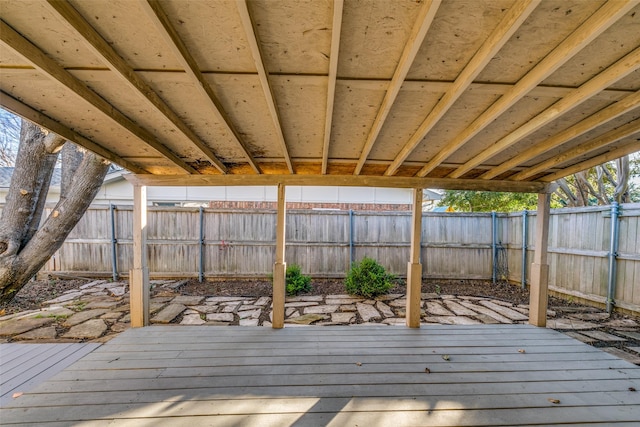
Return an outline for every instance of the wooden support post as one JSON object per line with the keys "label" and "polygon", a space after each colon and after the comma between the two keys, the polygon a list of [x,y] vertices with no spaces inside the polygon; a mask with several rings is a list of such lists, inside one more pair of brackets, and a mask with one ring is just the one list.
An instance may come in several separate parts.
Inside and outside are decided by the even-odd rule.
{"label": "wooden support post", "polygon": [[133,237],[133,267],[130,271],[129,281],[130,291],[130,314],[132,327],[142,327],[149,325],[149,277],[147,263],[146,238],[147,232],[147,197],[146,186],[140,185],[134,185]]}
{"label": "wooden support post", "polygon": [[406,326],[413,328],[420,328],[420,313],[422,273],[421,254],[422,209],[423,190],[419,188],[413,190],[413,205],[411,238],[410,259],[408,263],[407,278],[406,313]]}
{"label": "wooden support post", "polygon": [[531,268],[530,306],[529,323],[536,326],[545,327],[546,325],[548,283],[549,267],[547,260],[548,237],[549,231],[550,201],[550,193],[540,193],[538,196],[534,259]]}
{"label": "wooden support post", "polygon": [[286,273],[285,252],[285,231],[286,207],[285,186],[279,183],[278,188],[277,213],[276,246],[276,250],[273,277],[273,296],[272,327],[275,329],[284,328],[285,306]]}

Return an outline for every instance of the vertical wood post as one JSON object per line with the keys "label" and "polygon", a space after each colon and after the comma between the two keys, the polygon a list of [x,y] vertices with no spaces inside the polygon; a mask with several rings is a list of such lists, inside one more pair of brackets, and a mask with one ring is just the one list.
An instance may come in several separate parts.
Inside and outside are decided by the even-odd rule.
{"label": "vertical wood post", "polygon": [[273,277],[273,296],[272,327],[275,329],[284,328],[285,306],[286,273],[285,252],[286,208],[285,186],[279,183],[278,188],[277,213],[276,244],[276,250]]}
{"label": "vertical wood post", "polygon": [[422,189],[413,189],[413,207],[411,227],[411,236],[410,259],[408,263],[407,278],[406,313],[406,326],[413,328],[420,328],[422,267],[421,262],[421,242],[422,220],[422,209],[423,193]]}
{"label": "vertical wood post", "polygon": [[539,193],[538,198],[536,225],[534,260],[531,267],[530,308],[529,323],[536,326],[545,327],[546,323],[549,268],[547,257],[548,239],[549,231],[550,199],[551,195],[548,193]]}
{"label": "vertical wood post", "polygon": [[146,186],[138,185],[134,185],[133,237],[133,267],[130,271],[129,281],[130,291],[130,314],[132,327],[142,327],[149,324],[149,277],[147,263],[146,241],[147,231],[147,195]]}

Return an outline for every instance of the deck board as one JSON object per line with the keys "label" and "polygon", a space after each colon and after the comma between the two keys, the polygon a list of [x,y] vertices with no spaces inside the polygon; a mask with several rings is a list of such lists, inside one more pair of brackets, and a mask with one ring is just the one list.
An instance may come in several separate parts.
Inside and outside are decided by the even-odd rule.
{"label": "deck board", "polygon": [[41,425],[50,426],[89,423],[93,425],[214,425],[218,426],[417,425],[524,425],[546,424],[633,425],[640,417],[640,389],[640,367],[551,330],[523,325],[425,326],[418,330],[399,327],[312,327],[283,329],[156,326],[126,331],[5,407],[2,415],[3,425]]}

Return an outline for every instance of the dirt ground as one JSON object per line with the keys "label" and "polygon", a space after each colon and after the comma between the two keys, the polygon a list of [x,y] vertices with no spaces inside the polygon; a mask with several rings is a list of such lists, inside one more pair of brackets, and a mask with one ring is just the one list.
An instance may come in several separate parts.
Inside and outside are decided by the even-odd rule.
{"label": "dirt ground", "polygon": [[[529,292],[516,285],[501,283],[494,285],[490,282],[477,280],[424,280],[421,292],[484,297],[490,297],[517,304],[529,304]],[[179,292],[184,295],[223,296],[270,296],[272,292],[272,285],[270,281],[261,279],[225,280],[213,280],[200,283],[195,279],[191,279],[179,288]],[[0,305],[0,313],[3,309],[5,314],[9,314],[30,309],[39,309],[42,302],[55,298],[68,290],[76,289],[87,281],[76,279],[65,280],[52,278],[48,280],[30,281],[9,304]],[[315,295],[346,294],[343,279],[313,279],[312,284],[313,288],[311,292],[302,295]],[[549,303],[551,308],[571,305],[566,301],[551,297]],[[406,286],[404,281],[398,281],[397,285],[391,289],[390,293],[406,293]],[[158,289],[152,288],[152,295]]]}

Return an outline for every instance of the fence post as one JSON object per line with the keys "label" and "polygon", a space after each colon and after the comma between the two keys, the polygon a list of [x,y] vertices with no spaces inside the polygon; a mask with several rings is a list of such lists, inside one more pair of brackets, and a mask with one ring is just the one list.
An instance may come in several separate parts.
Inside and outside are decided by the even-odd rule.
{"label": "fence post", "polygon": [[616,283],[617,263],[617,254],[619,235],[619,206],[617,202],[613,202],[611,206],[611,216],[610,239],[610,248],[608,256],[608,290],[606,304],[607,313],[611,314],[615,305],[615,299],[614,301]]}
{"label": "fence post", "polygon": [[199,281],[201,284],[204,280],[204,242],[205,244],[204,237],[204,210],[202,206],[200,206],[199,211],[199,277]]}
{"label": "fence post", "polygon": [[349,256],[350,262],[348,267],[347,270],[349,270],[353,264],[355,260],[354,247],[354,212],[351,208],[349,211]]}
{"label": "fence post", "polygon": [[527,250],[528,228],[528,211],[524,210],[522,214],[522,262],[521,285],[522,289],[526,289],[526,277],[527,255]]}
{"label": "fence post", "polygon": [[493,260],[492,275],[492,283],[495,285],[497,282],[497,264],[498,260],[497,251],[497,213],[493,210],[491,214],[492,224],[492,256]]}
{"label": "fence post", "polygon": [[119,280],[119,277],[117,263],[117,243],[115,225],[115,209],[116,207],[112,204],[110,204],[110,211],[111,233],[112,260],[112,273],[113,281],[115,282]]}

